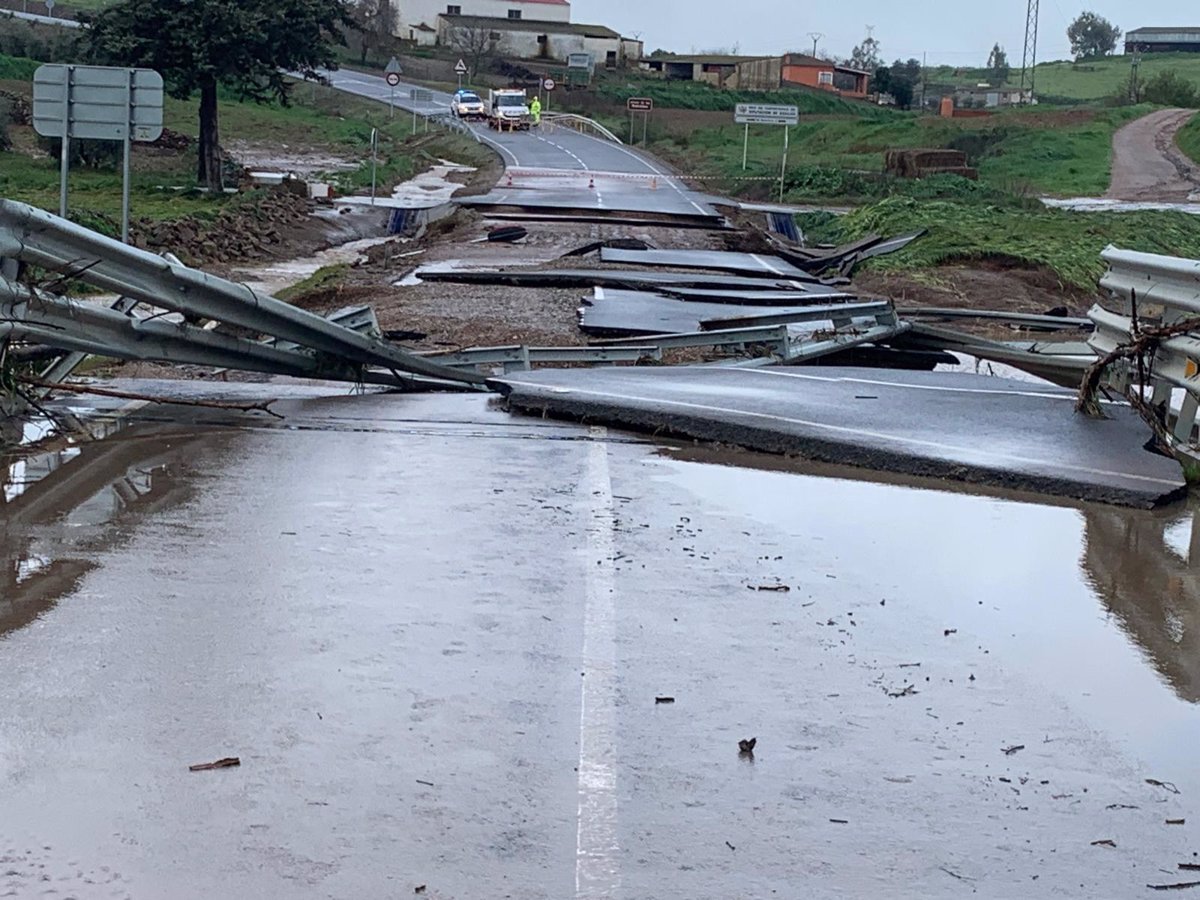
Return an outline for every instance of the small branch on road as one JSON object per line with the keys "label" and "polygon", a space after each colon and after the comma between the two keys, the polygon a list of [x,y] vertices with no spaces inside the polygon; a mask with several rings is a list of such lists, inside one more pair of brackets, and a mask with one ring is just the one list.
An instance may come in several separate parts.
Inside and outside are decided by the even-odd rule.
{"label": "small branch on road", "polygon": [[138,401],[156,404],[185,406],[244,412],[263,412],[280,420],[286,417],[268,408],[274,400],[246,403],[227,401],[155,397],[139,393],[58,382],[49,382],[27,377],[17,377],[20,383],[30,386],[80,395],[88,395],[119,399]]}

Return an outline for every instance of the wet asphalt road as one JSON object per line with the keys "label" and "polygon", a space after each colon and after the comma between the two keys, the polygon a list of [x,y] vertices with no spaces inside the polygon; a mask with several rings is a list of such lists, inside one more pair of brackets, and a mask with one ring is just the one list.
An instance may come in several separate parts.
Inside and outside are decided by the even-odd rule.
{"label": "wet asphalt road", "polygon": [[[471,130],[498,153],[506,167],[506,175],[493,193],[484,198],[495,204],[645,212],[693,216],[717,216],[708,198],[692,191],[662,162],[623,145],[547,124],[527,132],[503,133],[490,130],[483,124],[474,124]],[[388,103],[429,116],[449,113],[451,95],[433,90],[431,102],[413,103],[409,93],[415,86],[403,81],[393,91],[382,78],[348,69],[323,73],[333,88]]]}
{"label": "wet asphalt road", "polygon": [[[3,493],[5,568],[0,617],[0,896],[352,898],[423,895],[436,898],[1131,897],[1180,879],[1176,864],[1194,861],[1200,586],[1188,561],[1192,515],[1042,506],[993,497],[846,480],[839,472],[771,471],[772,459],[677,452],[614,432],[509,416],[481,397],[319,396],[321,388],[292,388],[279,420],[141,408],[130,419],[89,424],[104,440],[48,439],[12,456]],[[241,768],[189,774],[187,765],[233,755]],[[207,396],[284,389],[203,385]],[[738,739],[758,737],[755,757],[738,756]],[[164,391],[196,391],[192,385],[140,385]]]}

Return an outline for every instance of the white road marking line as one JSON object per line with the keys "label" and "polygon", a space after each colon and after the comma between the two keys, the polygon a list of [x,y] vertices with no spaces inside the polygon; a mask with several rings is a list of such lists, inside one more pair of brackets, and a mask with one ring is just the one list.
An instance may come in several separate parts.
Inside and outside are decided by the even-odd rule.
{"label": "white road marking line", "polygon": [[586,591],[583,633],[578,784],[578,813],[576,879],[576,900],[608,900],[619,893],[620,877],[617,826],[616,682],[615,605],[615,513],[605,427],[592,427],[583,487],[587,494],[583,508],[587,515]]}
{"label": "white road marking line", "polygon": [[733,371],[777,377],[796,378],[833,383],[844,382],[884,387],[898,387],[907,389],[951,393],[958,393],[992,395],[1011,395],[1076,402],[1075,394],[1032,390],[1021,390],[961,387],[938,385],[925,385],[905,382],[855,378],[815,376],[808,374],[777,371],[738,369]]}
{"label": "white road marking line", "polygon": [[[1005,453],[926,440],[791,417],[661,398],[557,387],[537,383],[523,382],[505,378],[506,383],[532,388],[549,389],[563,395],[572,394],[653,404],[664,407],[673,407],[726,414],[814,428],[846,435],[900,443],[925,448],[1035,466],[1047,466],[1046,460]],[[1164,485],[1179,486],[1175,481],[1131,473],[1058,463],[1052,463],[1049,468],[1063,471],[1118,478]],[[756,371],[735,369],[731,371]]]}

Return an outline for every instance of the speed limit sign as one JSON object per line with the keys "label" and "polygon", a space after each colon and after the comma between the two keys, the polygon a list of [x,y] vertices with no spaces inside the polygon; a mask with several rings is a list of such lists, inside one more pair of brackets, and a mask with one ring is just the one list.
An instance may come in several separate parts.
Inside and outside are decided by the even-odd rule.
{"label": "speed limit sign", "polygon": [[543,83],[543,88],[547,91],[552,91],[556,88],[556,83],[553,78],[546,78]]}
{"label": "speed limit sign", "polygon": [[385,80],[389,86],[394,87],[400,83],[400,74],[392,72],[394,73],[386,73]]}

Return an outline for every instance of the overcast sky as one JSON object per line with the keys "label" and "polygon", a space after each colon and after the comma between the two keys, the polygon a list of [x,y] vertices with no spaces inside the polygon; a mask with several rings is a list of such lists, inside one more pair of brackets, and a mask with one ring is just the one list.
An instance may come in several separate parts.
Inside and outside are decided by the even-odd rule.
{"label": "overcast sky", "polygon": [[[860,0],[856,3],[798,2],[787,0],[572,0],[574,22],[606,25],[630,36],[641,36],[648,52],[660,48],[686,53],[720,49],[749,54],[772,54],[792,50],[812,50],[808,32],[825,33],[818,46],[833,54],[847,57],[872,24],[885,59],[917,57],[927,51],[930,63],[984,66],[993,42],[999,41],[1008,50],[1010,61],[1019,66],[1024,34],[1026,0],[909,0]],[[1064,32],[1070,22],[1082,9],[1092,9],[1124,30],[1145,26],[1200,25],[1200,5],[1194,0],[1099,0],[1082,4],[1077,0],[1042,0],[1038,58],[1044,60],[1069,58],[1069,45]]]}

